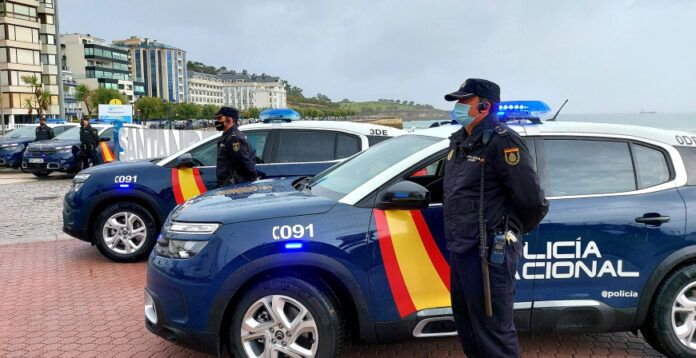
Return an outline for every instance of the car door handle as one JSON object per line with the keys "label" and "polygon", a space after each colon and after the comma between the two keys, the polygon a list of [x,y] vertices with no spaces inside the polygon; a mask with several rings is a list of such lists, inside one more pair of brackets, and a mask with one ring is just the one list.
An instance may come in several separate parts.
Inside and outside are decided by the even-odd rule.
{"label": "car door handle", "polygon": [[658,213],[647,213],[640,217],[639,217],[634,220],[638,223],[649,225],[653,225],[660,226],[661,224],[669,222],[672,219],[668,216],[663,216]]}

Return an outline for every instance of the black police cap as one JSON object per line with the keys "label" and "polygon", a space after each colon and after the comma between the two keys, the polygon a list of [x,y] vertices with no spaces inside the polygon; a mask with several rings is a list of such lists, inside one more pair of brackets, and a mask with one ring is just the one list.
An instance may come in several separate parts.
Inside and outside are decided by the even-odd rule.
{"label": "black police cap", "polygon": [[483,79],[470,78],[465,81],[458,90],[444,96],[445,100],[450,101],[455,101],[468,98],[476,95],[490,100],[495,103],[500,103],[500,87],[493,82]]}
{"label": "black police cap", "polygon": [[221,116],[226,116],[233,117],[236,121],[239,117],[239,113],[238,110],[232,107],[221,107],[218,111],[218,112],[212,117],[217,118]]}

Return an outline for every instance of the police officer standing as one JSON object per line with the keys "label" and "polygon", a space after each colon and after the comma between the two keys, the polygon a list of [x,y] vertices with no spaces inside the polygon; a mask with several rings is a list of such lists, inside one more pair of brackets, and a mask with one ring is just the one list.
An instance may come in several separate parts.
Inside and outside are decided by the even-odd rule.
{"label": "police officer standing", "polygon": [[84,117],[81,122],[80,135],[80,150],[79,157],[82,165],[81,169],[87,169],[90,165],[90,161],[95,166],[97,162],[97,157],[96,148],[99,142],[98,131],[90,125],[89,118]]}
{"label": "police officer standing", "polygon": [[216,174],[219,187],[231,184],[235,184],[249,181],[253,181],[257,179],[257,173],[255,168],[256,158],[256,154],[254,148],[249,145],[246,135],[238,129],[239,114],[237,110],[231,107],[221,107],[219,111],[215,114],[216,120],[215,126],[218,131],[225,131],[218,142],[218,148]]}
{"label": "police officer standing", "polygon": [[497,119],[497,110],[500,99],[500,89],[497,84],[483,79],[468,79],[458,90],[445,96],[446,101],[457,101],[451,116],[463,127],[450,137],[450,145],[446,161],[444,185],[444,216],[447,245],[450,252],[452,309],[459,337],[467,357],[519,357],[519,349],[516,330],[513,321],[513,305],[515,290],[515,270],[523,249],[522,236],[536,227],[548,210],[548,205],[533,165],[532,157],[520,136]]}
{"label": "police officer standing", "polygon": [[40,141],[53,139],[55,137],[53,129],[46,124],[46,118],[42,116],[39,121],[40,125],[36,128],[35,133],[36,137],[36,141]]}

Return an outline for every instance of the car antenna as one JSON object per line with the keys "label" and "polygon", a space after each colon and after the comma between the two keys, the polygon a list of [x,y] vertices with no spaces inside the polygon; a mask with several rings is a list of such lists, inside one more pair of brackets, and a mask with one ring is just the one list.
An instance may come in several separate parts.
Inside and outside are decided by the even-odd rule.
{"label": "car antenna", "polygon": [[553,117],[552,118],[547,120],[548,121],[556,121],[556,119],[558,115],[565,105],[567,104],[568,100],[567,98],[564,102]]}

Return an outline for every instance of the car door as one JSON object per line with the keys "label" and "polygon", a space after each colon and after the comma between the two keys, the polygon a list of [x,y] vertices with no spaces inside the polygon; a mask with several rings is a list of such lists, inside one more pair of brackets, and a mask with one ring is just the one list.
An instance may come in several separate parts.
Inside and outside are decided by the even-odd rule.
{"label": "car door", "polygon": [[607,312],[629,312],[637,306],[644,286],[658,263],[682,242],[685,228],[685,206],[674,184],[675,175],[668,150],[654,143],[606,138],[572,137],[546,137],[538,150],[540,166],[550,204],[550,211],[539,227],[538,244],[534,247],[528,246],[524,252],[524,261],[518,272],[522,282],[534,282],[533,298],[532,329],[538,331],[557,329],[630,329],[633,319],[606,316]]}
{"label": "car door", "polygon": [[[195,188],[191,192],[199,191],[200,193],[217,188],[216,164],[217,162],[217,140],[211,140],[190,151],[195,165],[190,174],[192,176],[193,182],[197,183]],[[256,162],[262,163],[268,156],[265,151],[267,150],[266,146],[269,136],[270,131],[266,130],[250,130],[244,132],[250,145],[254,148],[257,154]],[[181,179],[186,181],[186,178]]]}
{"label": "car door", "polygon": [[313,176],[337,163],[341,159],[343,159],[360,151],[360,138],[355,135],[334,131],[284,128],[277,130],[277,135],[274,141],[270,162],[259,165],[258,170],[262,172],[265,177],[288,176]]}

